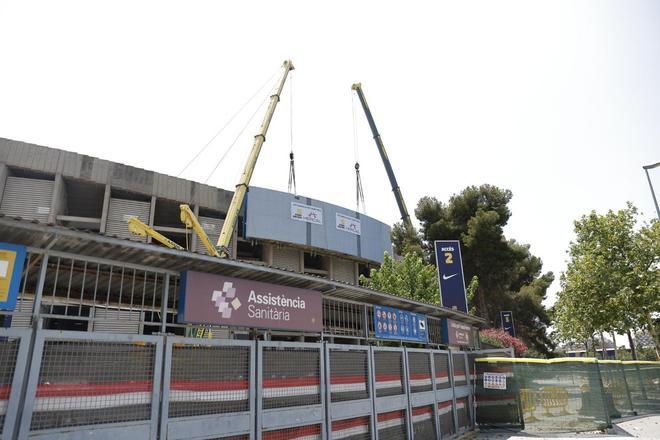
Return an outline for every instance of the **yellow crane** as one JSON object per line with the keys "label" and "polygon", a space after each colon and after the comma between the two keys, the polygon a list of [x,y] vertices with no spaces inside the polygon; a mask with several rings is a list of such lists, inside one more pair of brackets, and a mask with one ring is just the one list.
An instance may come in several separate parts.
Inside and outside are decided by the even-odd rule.
{"label": "yellow crane", "polygon": [[[258,133],[256,134],[253,146],[232,199],[217,243],[217,247],[213,245],[193,212],[187,204],[180,204],[180,219],[187,228],[192,228],[206,248],[209,255],[225,258],[229,255],[228,249],[239,213],[242,205],[259,155],[268,129],[288,75],[294,68],[291,60],[285,60],[282,66],[282,73],[275,90],[274,94],[270,96],[270,102]],[[184,248],[175,243],[135,217],[130,217],[128,221],[129,231],[137,235],[144,236],[148,235],[168,247],[184,251]]]}
{"label": "yellow crane", "polygon": [[155,230],[151,227],[141,221],[136,217],[133,216],[128,218],[128,228],[130,232],[136,235],[145,237],[148,235],[161,243],[167,247],[173,249],[181,250],[185,250],[184,248],[161,234]]}
{"label": "yellow crane", "polygon": [[237,219],[242,205],[262,146],[265,141],[265,137],[284,86],[287,77],[289,72],[295,68],[290,60],[285,60],[282,67],[283,71],[274,93],[270,98],[270,102],[265,116],[258,132],[255,136],[254,143],[240,179],[237,185],[226,216],[217,244],[221,257],[228,257],[228,247],[231,240]]}
{"label": "yellow crane", "polygon": [[187,228],[192,228],[204,246],[206,247],[208,254],[217,257],[221,257],[217,250],[208,237],[195,215],[187,204],[180,204],[180,219],[182,223],[184,223]]}

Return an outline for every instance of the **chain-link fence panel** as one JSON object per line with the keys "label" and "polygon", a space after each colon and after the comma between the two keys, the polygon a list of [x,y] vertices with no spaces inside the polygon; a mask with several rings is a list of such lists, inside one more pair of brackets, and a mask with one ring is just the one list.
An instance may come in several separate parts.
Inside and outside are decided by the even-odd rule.
{"label": "chain-link fence panel", "polygon": [[321,431],[321,425],[315,424],[317,425],[311,425],[281,429],[265,431],[262,434],[262,440],[319,440],[322,438]]}
{"label": "chain-link fence panel", "polygon": [[458,427],[459,431],[464,430],[470,428],[472,424],[471,419],[470,405],[468,397],[456,399],[456,410]]}
{"label": "chain-link fence panel", "polygon": [[406,411],[404,410],[398,410],[378,414],[377,418],[378,440],[401,440],[407,438]]}
{"label": "chain-link fence panel", "polygon": [[20,344],[20,338],[14,337],[4,337],[0,339],[0,435],[2,435],[5,422],[5,417],[11,393],[15,370]]}
{"label": "chain-link fence panel", "polygon": [[453,372],[454,386],[462,386],[467,384],[466,367],[466,358],[465,353],[452,353],[452,362]]}
{"label": "chain-link fence panel", "polygon": [[436,384],[436,389],[446,389],[452,387],[449,378],[449,353],[441,353],[435,352],[433,357],[434,361],[434,365]]}
{"label": "chain-link fence panel", "polygon": [[436,428],[434,411],[432,405],[412,408],[412,421],[413,439],[418,440],[432,440],[437,439],[437,435]]}
{"label": "chain-link fence panel", "polygon": [[144,420],[150,419],[155,349],[154,345],[139,345],[121,342],[75,341],[47,340],[44,345],[37,391],[33,409],[31,430],[40,430],[53,428]]}
{"label": "chain-link fence panel", "polygon": [[209,346],[191,345],[173,345],[172,354],[168,417],[185,417],[216,414],[244,412],[249,410],[248,392],[252,377],[250,369],[250,346],[229,346],[213,345]]}
{"label": "chain-link fence panel", "polygon": [[433,387],[431,367],[431,361],[430,352],[421,352],[407,351],[408,359],[410,393],[415,393],[428,391],[432,391]]}
{"label": "chain-link fence panel", "polygon": [[388,396],[405,394],[404,381],[403,351],[390,351],[374,349],[373,354],[374,358],[376,397],[383,397]]}
{"label": "chain-link fence panel", "polygon": [[453,403],[450,399],[450,401],[440,402],[437,404],[438,418],[439,419],[441,436],[444,437],[453,435],[456,432],[455,427],[453,412]]}
{"label": "chain-link fence panel", "polygon": [[32,334],[31,330],[16,328],[0,328],[0,439],[11,439],[15,434],[19,418],[23,387],[28,378],[28,358]]}
{"label": "chain-link fence panel", "polygon": [[[493,422],[514,423],[516,418],[513,408],[518,405],[525,430],[549,432],[556,431],[588,431],[604,429],[610,425],[609,412],[597,362],[591,358],[568,358],[548,360],[528,359],[484,358],[476,360],[478,367],[478,375],[476,387],[477,408],[480,413],[487,407],[481,403],[488,400],[499,400],[501,417],[497,420],[497,414],[490,414],[496,418]],[[483,421],[484,415],[479,413],[476,420]],[[512,372],[511,376],[506,375],[508,369]]]}
{"label": "chain-link fence panel", "polygon": [[158,407],[161,375],[163,338],[151,336],[114,335],[76,332],[42,331],[37,333],[34,345],[34,352],[26,394],[21,425],[21,437],[30,432],[47,430],[71,433],[94,431],[96,425],[105,424],[104,429],[122,429],[125,434],[128,421],[135,434],[145,438],[155,438],[157,431]]}
{"label": "chain-link fence panel", "polygon": [[330,386],[331,402],[338,402],[365,399],[370,397],[368,369],[369,359],[369,352],[366,350],[361,350],[339,349],[331,348],[329,352]]}
{"label": "chain-link fence panel", "polygon": [[267,409],[313,405],[321,403],[320,384],[320,349],[285,347],[263,347],[262,370],[262,408]]}
{"label": "chain-link fence panel", "polygon": [[[476,422],[483,427],[496,427],[521,426],[519,414],[518,391],[522,404],[522,409],[527,412],[534,411],[532,395],[528,390],[518,390],[513,371],[513,363],[501,362],[494,364],[475,362],[476,367],[475,392],[476,408]],[[485,371],[492,377],[500,378],[500,385],[504,386],[505,390],[490,387],[484,388],[483,379]]]}
{"label": "chain-link fence panel", "polygon": [[369,440],[372,438],[370,417],[367,416],[359,417],[341,420],[331,421],[331,433],[330,438],[333,440],[343,439],[341,440]]}

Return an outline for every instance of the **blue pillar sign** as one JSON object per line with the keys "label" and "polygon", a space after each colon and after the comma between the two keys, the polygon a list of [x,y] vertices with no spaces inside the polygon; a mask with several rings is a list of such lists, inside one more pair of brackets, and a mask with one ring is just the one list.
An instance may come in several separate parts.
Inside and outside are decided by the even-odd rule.
{"label": "blue pillar sign", "polygon": [[13,311],[16,305],[19,289],[20,281],[26,255],[26,246],[0,242],[0,310],[6,310]]}
{"label": "blue pillar sign", "polygon": [[457,240],[438,240],[434,242],[435,246],[436,260],[438,272],[441,305],[447,308],[456,309],[465,313],[468,313],[465,285],[460,247],[460,242]]}
{"label": "blue pillar sign", "polygon": [[500,313],[502,329],[514,337],[516,336],[514,324],[512,311],[501,311]]}

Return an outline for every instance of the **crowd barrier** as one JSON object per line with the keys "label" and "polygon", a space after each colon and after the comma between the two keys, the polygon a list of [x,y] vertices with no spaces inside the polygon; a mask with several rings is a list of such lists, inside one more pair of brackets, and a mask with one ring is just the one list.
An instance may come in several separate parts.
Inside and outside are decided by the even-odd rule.
{"label": "crowd barrier", "polygon": [[481,427],[498,426],[517,426],[529,431],[588,431],[604,429],[610,426],[613,418],[656,412],[660,412],[660,362],[622,361],[600,361],[593,358],[563,358],[550,360],[498,358],[477,358],[475,362],[477,375],[475,385],[476,421]]}
{"label": "crowd barrier", "polygon": [[293,439],[426,439],[449,438],[473,427],[473,387],[467,353],[455,351],[317,343],[226,340],[45,330],[23,330],[1,329],[0,337],[0,439],[77,439],[92,436],[97,439],[260,439],[264,440]]}

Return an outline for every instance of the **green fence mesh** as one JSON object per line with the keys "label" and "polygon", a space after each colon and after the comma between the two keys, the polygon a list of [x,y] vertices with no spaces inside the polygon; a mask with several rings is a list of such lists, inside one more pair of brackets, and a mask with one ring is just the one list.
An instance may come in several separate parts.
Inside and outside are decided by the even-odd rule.
{"label": "green fence mesh", "polygon": [[603,429],[611,426],[611,419],[638,414],[660,412],[660,362],[642,362],[598,361],[593,358],[565,358],[548,360],[499,358],[477,358],[475,362],[477,377],[475,386],[476,420],[482,427],[495,426],[500,427],[505,426],[520,427],[527,431],[544,432],[590,431]]}
{"label": "green fence mesh", "polygon": [[637,414],[660,413],[660,362],[626,361],[622,365],[631,398],[633,409]]}

